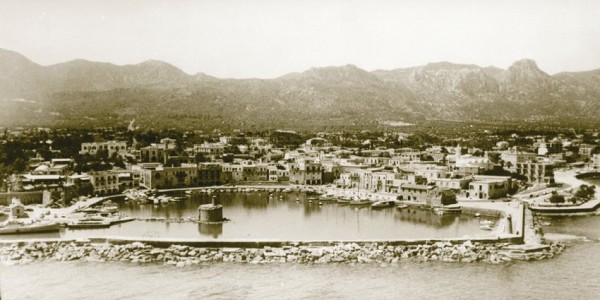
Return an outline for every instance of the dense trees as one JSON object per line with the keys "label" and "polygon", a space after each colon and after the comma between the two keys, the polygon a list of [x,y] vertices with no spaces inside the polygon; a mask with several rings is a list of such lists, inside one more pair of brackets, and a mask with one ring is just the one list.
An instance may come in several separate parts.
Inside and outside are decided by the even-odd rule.
{"label": "dense trees", "polygon": [[559,194],[555,191],[553,191],[551,196],[549,199],[550,203],[558,204],[560,203],[564,203],[565,201],[565,197]]}

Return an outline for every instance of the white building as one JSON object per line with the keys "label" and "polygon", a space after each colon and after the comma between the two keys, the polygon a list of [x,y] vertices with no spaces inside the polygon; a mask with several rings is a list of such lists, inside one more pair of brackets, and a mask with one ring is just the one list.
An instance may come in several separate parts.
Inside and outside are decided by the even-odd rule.
{"label": "white building", "polygon": [[123,158],[127,153],[127,145],[126,141],[109,141],[105,142],[101,142],[81,143],[81,150],[78,152],[83,155],[85,154],[96,155],[98,151],[104,150],[108,152],[108,157],[110,157],[115,153]]}

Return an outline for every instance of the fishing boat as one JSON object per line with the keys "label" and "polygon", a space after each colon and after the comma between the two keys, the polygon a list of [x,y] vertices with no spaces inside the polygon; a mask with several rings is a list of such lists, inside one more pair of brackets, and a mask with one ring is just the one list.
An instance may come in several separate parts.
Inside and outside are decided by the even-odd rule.
{"label": "fishing boat", "polygon": [[395,204],[395,202],[393,201],[378,201],[373,203],[372,202],[371,208],[373,209],[377,209],[393,207]]}
{"label": "fishing boat", "polygon": [[405,209],[409,207],[407,204],[401,203],[403,204],[399,204],[396,208],[402,210],[400,209]]}
{"label": "fishing boat", "polygon": [[453,205],[439,206],[433,207],[433,211],[439,214],[454,213],[458,213],[462,212],[462,207],[456,204],[451,204]]}
{"label": "fishing boat", "polygon": [[8,223],[6,224],[0,224],[0,235],[17,234],[30,234],[50,232],[56,232],[60,230],[60,225],[57,223],[44,223],[25,225],[18,223]]}
{"label": "fishing boat", "polygon": [[133,201],[141,201],[146,200],[147,196],[143,191],[135,190],[136,189],[131,189],[124,192],[126,199]]}
{"label": "fishing boat", "polygon": [[103,228],[105,228],[110,227],[111,223],[108,219],[100,216],[88,216],[81,219],[79,219],[67,225],[68,228],[77,229]]}
{"label": "fishing boat", "polygon": [[489,230],[489,231],[493,230],[492,226],[487,224],[483,225],[480,225],[480,229],[485,230]]}
{"label": "fishing boat", "polygon": [[334,195],[328,194],[324,194],[319,197],[319,201],[324,202],[332,202],[336,201],[336,197],[335,199]]}
{"label": "fishing boat", "polygon": [[348,202],[349,205],[356,206],[364,206],[371,205],[372,203],[372,201],[368,199],[364,198],[357,198],[359,199],[354,199]]}
{"label": "fishing boat", "polygon": [[348,204],[351,200],[351,198],[343,197],[339,197],[341,198],[337,198],[336,201],[339,204]]}

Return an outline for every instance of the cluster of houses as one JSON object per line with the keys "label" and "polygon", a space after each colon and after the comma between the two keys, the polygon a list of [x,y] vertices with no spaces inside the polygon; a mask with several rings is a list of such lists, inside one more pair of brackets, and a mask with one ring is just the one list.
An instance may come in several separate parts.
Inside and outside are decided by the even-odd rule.
{"label": "cluster of houses", "polygon": [[[382,148],[363,150],[339,147],[320,137],[309,139],[299,147],[289,148],[276,148],[268,140],[257,138],[233,145],[231,137],[221,136],[218,142],[206,142],[183,148],[173,139],[166,138],[157,143],[136,149],[124,141],[82,143],[80,154],[119,156],[134,161],[121,168],[77,174],[73,172],[74,159],[56,159],[46,162],[32,160],[32,171],[13,177],[12,189],[23,191],[45,189],[60,191],[66,196],[115,194],[130,188],[164,189],[260,182],[283,183],[298,185],[329,185],[351,190],[395,194],[399,200],[425,202],[445,191],[452,191],[459,199],[482,200],[501,199],[516,191],[522,184],[553,184],[553,169],[565,165],[563,144],[540,139],[527,148],[511,147],[508,142],[498,142],[494,149],[486,151],[471,148],[432,146],[422,150],[411,148],[388,149]],[[589,155],[590,167],[600,171],[600,155],[593,154],[594,146],[580,145],[580,155]]]}

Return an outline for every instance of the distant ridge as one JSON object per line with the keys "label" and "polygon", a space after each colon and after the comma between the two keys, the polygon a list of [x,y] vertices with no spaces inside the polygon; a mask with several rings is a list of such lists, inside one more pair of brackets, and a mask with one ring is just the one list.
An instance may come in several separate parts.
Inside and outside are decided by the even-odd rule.
{"label": "distant ridge", "polygon": [[240,127],[244,126],[257,127],[285,125],[290,128],[314,125],[328,127],[374,125],[389,120],[401,120],[411,122],[422,120],[458,120],[482,122],[600,122],[600,69],[582,72],[566,72],[550,75],[540,70],[535,61],[530,59],[519,60],[506,69],[448,62],[438,62],[416,67],[368,72],[353,65],[316,68],[289,74],[273,79],[221,79],[201,73],[191,75],[163,61],[149,60],[138,64],[121,66],[113,64],[78,60],[47,66],[36,64],[17,52],[0,49],[0,125],[37,125],[92,126],[111,124],[126,125],[133,117],[140,126],[168,127],[187,126],[206,127],[225,126]]}

